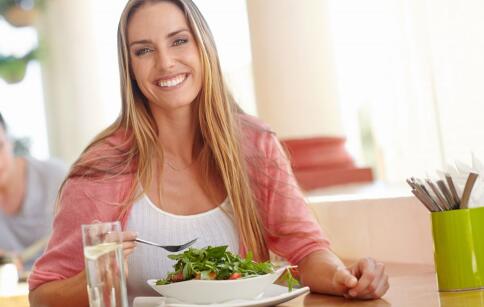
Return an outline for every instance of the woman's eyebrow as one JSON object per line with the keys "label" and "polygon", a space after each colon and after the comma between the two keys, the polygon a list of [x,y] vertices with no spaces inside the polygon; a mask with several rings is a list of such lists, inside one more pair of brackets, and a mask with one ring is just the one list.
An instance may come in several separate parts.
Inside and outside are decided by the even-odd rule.
{"label": "woman's eyebrow", "polygon": [[129,44],[130,47],[137,44],[143,44],[152,43],[152,41],[150,40],[145,39],[141,40],[135,41]]}
{"label": "woman's eyebrow", "polygon": [[[166,36],[166,38],[170,38],[182,32],[189,32],[189,29],[185,28],[184,28],[177,30],[170,33]],[[138,40],[130,43],[129,45],[130,47],[137,44],[145,44],[154,43],[150,40],[146,39],[141,39],[143,40]]]}
{"label": "woman's eyebrow", "polygon": [[182,28],[182,29],[177,30],[170,33],[166,36],[168,38],[172,37],[180,33],[185,31],[189,32],[190,31],[186,28]]}

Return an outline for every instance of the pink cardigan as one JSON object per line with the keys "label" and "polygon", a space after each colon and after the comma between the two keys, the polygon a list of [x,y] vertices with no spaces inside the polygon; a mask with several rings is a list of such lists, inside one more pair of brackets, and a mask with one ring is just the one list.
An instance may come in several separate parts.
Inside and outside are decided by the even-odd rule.
{"label": "pink cardigan", "polygon": [[[327,249],[329,245],[328,239],[323,235],[319,226],[313,219],[294,178],[288,161],[274,133],[256,119],[246,115],[240,115],[239,119],[242,127],[242,149],[248,165],[248,171],[259,208],[265,230],[266,241],[270,250],[286,259],[291,263],[296,264],[307,255],[315,251]],[[81,233],[81,225],[101,221],[120,221],[123,229],[125,229],[130,209],[123,212],[119,205],[126,195],[133,179],[131,174],[114,179],[110,178],[95,182],[86,178],[73,178],[66,181],[60,202],[60,207],[54,219],[52,234],[45,252],[36,262],[28,280],[30,290],[50,281],[66,279],[75,275],[84,269],[84,264]],[[111,137],[92,154],[106,153],[113,144],[119,144],[121,140],[118,134]],[[239,253],[245,256],[246,250],[241,244]]]}

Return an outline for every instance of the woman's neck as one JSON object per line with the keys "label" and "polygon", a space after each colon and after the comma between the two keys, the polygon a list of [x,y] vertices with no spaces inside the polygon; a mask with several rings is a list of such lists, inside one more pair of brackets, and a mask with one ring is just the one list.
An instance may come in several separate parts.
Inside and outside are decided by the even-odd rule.
{"label": "woman's neck", "polygon": [[13,215],[19,212],[21,208],[26,188],[26,160],[20,157],[16,157],[13,164],[14,164],[6,181],[4,186],[0,187],[0,210],[4,211],[7,215]]}
{"label": "woman's neck", "polygon": [[194,116],[192,110],[187,109],[177,110],[170,113],[163,113],[155,114],[155,119],[159,128],[158,137],[159,142],[166,156],[176,160],[180,163],[185,164],[191,163],[194,158],[194,146],[197,136],[197,118]]}

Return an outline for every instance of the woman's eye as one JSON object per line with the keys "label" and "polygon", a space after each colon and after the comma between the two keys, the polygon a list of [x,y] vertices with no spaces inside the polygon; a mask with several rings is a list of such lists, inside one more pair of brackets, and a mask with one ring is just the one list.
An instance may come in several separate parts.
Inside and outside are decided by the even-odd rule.
{"label": "woman's eye", "polygon": [[174,46],[178,46],[184,44],[188,42],[188,39],[176,39],[173,44]]}
{"label": "woman's eye", "polygon": [[152,50],[149,48],[143,48],[136,50],[135,53],[136,56],[140,56],[148,53]]}

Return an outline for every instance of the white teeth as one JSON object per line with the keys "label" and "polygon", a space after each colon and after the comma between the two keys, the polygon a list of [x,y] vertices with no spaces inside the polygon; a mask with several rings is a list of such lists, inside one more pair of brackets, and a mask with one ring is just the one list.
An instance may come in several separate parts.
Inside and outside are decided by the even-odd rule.
{"label": "white teeth", "polygon": [[159,86],[162,87],[172,87],[177,85],[183,82],[186,78],[186,74],[182,74],[172,79],[167,80],[163,80],[159,82]]}

